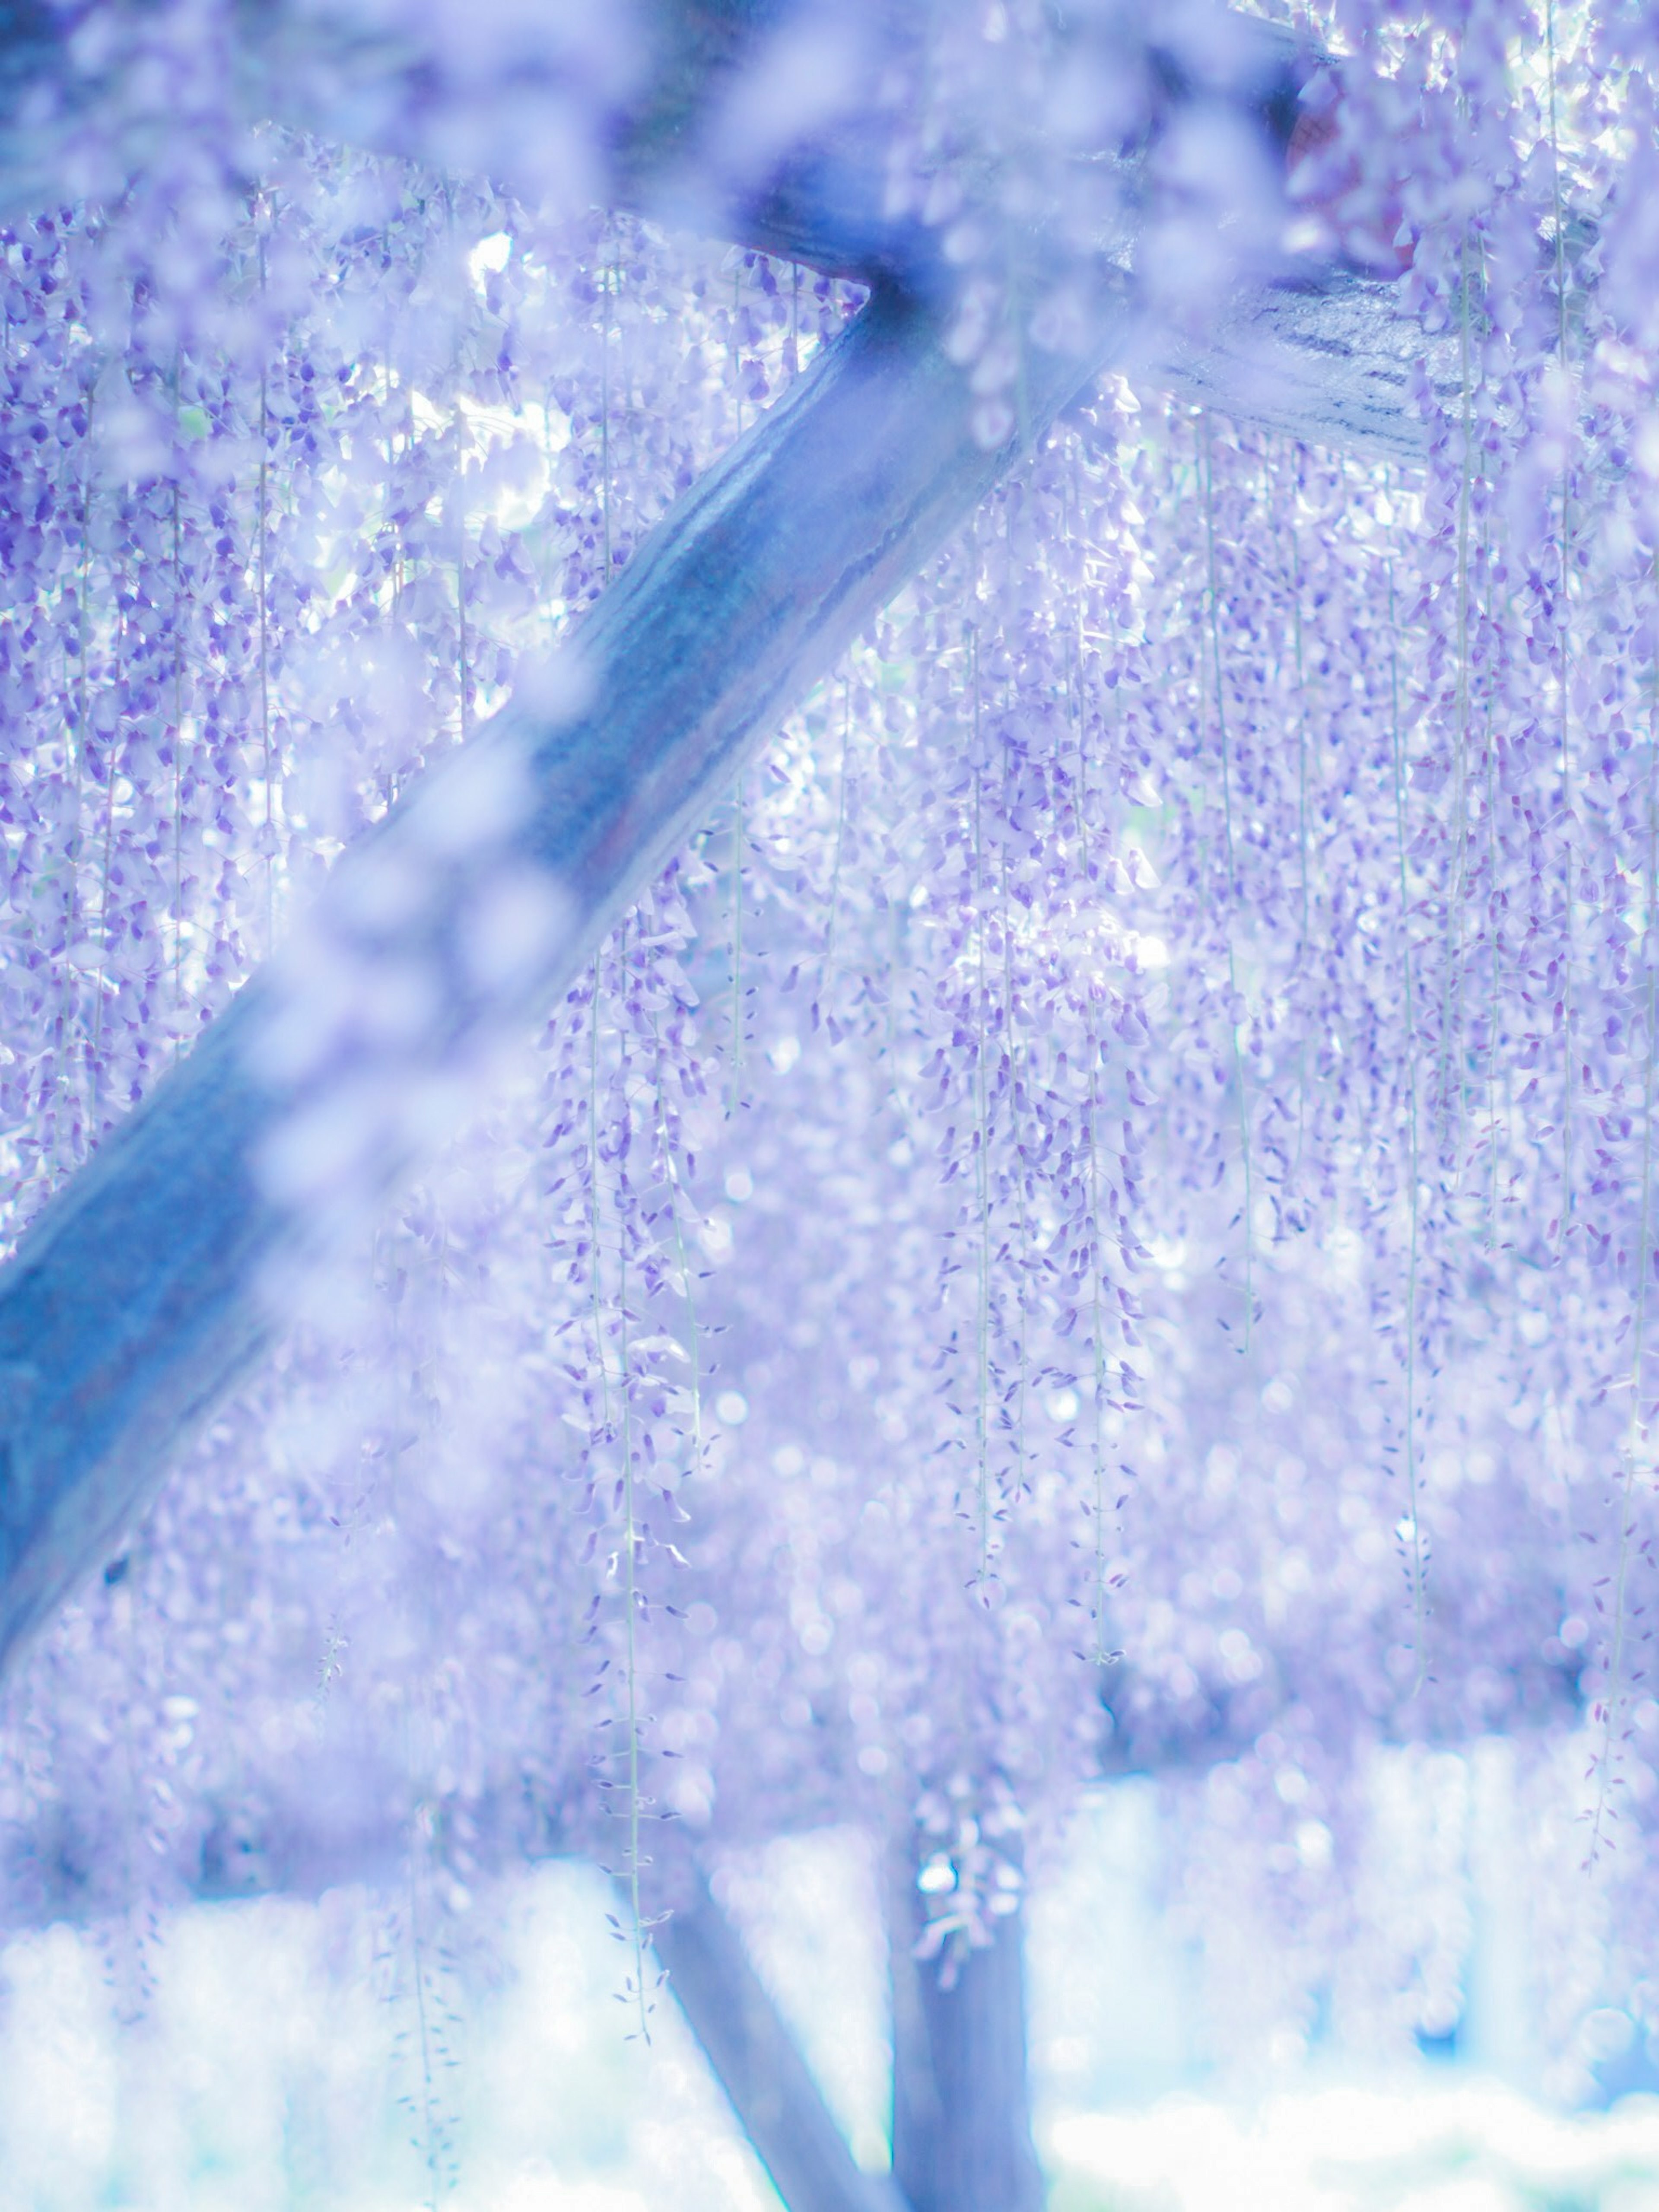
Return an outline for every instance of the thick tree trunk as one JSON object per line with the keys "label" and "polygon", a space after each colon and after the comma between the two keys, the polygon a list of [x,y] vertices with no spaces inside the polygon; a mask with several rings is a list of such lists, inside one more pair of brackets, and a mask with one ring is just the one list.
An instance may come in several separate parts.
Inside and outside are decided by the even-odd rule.
{"label": "thick tree trunk", "polygon": [[893,2174],[911,2212],[1041,2212],[1046,2192],[1031,2136],[1022,1915],[1014,1912],[997,1922],[994,1942],[967,1954],[949,1987],[941,1978],[939,1960],[915,1956],[926,1922],[908,1860],[892,1880],[890,1920],[893,2027]]}
{"label": "thick tree trunk", "polygon": [[704,1884],[699,1881],[691,1901],[653,1932],[653,1944],[670,1975],[669,1985],[731,2101],[737,2119],[767,2169],[788,2212],[908,2212],[890,2179],[859,2169],[787,2025],[753,1968],[738,1933]]}

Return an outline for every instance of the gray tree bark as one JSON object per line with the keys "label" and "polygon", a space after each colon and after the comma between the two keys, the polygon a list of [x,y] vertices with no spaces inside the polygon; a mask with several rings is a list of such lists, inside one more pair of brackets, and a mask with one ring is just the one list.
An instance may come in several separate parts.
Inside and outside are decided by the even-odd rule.
{"label": "gray tree bark", "polygon": [[[1026,338],[1020,436],[988,453],[971,437],[963,376],[943,353],[925,270],[902,292],[882,274],[880,253],[910,248],[871,237],[867,190],[846,214],[834,202],[833,179],[857,172],[833,147],[743,202],[756,242],[801,245],[830,259],[875,258],[876,291],[855,325],[666,518],[575,634],[588,704],[556,706],[533,684],[462,757],[339,864],[313,948],[322,985],[294,962],[248,984],[194,1055],[167,1075],[37,1220],[0,1276],[0,1662],[114,1546],[198,1423],[261,1355],[279,1318],[268,1285],[328,1190],[366,1205],[432,1142],[441,1092],[558,999],[607,928],[853,637],[1138,333],[1132,280],[1111,262],[1067,263],[1083,314],[1063,353]],[[1212,389],[1267,420],[1380,446],[1409,444],[1413,424],[1389,310],[1378,289],[1334,276],[1323,285],[1237,309]],[[617,130],[619,173],[655,173],[687,131],[672,100]],[[694,106],[704,21],[720,69],[754,11],[728,0],[706,12],[677,8]],[[39,91],[66,52],[55,13],[25,9],[5,56]],[[373,1005],[383,981],[415,964],[438,998],[421,1030],[388,1037]],[[249,15],[268,62],[295,24],[342,21],[280,9]],[[1027,239],[1032,270],[1055,274],[1053,243],[1038,221]],[[1262,362],[1278,349],[1304,371],[1300,398]],[[800,234],[815,177],[823,187],[817,241]],[[1334,341],[1326,325],[1340,308],[1347,336]]]}
{"label": "gray tree bark", "polygon": [[[961,380],[926,309],[881,291],[836,344],[671,513],[575,633],[581,686],[592,702],[577,713],[518,702],[338,864],[311,959],[250,982],[192,1056],[170,1072],[35,1221],[0,1277],[0,1656],[112,1547],[185,1437],[263,1350],[273,1326],[270,1272],[302,1237],[331,1161],[355,1203],[387,1188],[430,1138],[422,1103],[556,1001],[613,921],[848,643],[1021,457],[1015,443],[986,452],[972,439]],[[1041,432],[1110,356],[1127,319],[1108,289],[1085,356],[1033,353],[1026,384],[1029,420]],[[438,995],[419,1033],[387,1036],[374,1015],[384,981],[413,962]],[[503,887],[517,884],[524,916],[500,911]],[[336,1004],[340,975],[356,976],[356,1005]]]}
{"label": "gray tree bark", "polygon": [[699,1877],[691,1901],[653,1931],[653,1942],[669,1974],[669,1986],[727,2094],[735,2114],[790,2212],[908,2212],[892,2179],[859,2169],[793,2036],[757,1974],[737,1929]]}
{"label": "gray tree bark", "polygon": [[967,1953],[947,1987],[938,1959],[915,1955],[927,1922],[908,1856],[891,1879],[889,1925],[893,2028],[893,2175],[911,2212],[1041,2212],[1046,2192],[1031,2135],[1022,1914],[1015,1912],[996,1921],[994,1942]]}

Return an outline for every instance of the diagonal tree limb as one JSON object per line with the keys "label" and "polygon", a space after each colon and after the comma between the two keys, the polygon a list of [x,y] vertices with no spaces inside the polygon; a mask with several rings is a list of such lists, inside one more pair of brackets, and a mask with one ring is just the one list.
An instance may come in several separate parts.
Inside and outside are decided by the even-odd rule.
{"label": "diagonal tree limb", "polygon": [[[650,1931],[672,1993],[788,2212],[911,2212],[892,2178],[859,2167],[789,2026],[757,1975],[741,1936],[699,1872],[684,1863],[678,1875],[683,1903]],[[343,1884],[405,1882],[410,1844],[404,1824],[354,1820],[344,1829],[318,1832],[309,1807],[297,1826],[284,1818],[254,1834],[234,1826],[209,1831],[199,1870],[179,1900],[200,1905],[276,1894],[311,1900]],[[63,1833],[56,1853],[41,1849],[51,1829],[30,1836],[29,1866],[8,1882],[6,1933],[58,1922],[81,1925],[131,1908],[131,1899],[89,1891],[84,1868],[97,1855]],[[481,1872],[491,1879],[510,1868],[569,1854],[556,1822],[526,1824],[522,1806],[485,1805]]]}
{"label": "diagonal tree limb", "polygon": [[[495,1042],[554,1004],[612,921],[838,653],[1021,456],[1020,444],[983,452],[970,437],[961,374],[945,357],[925,297],[880,283],[859,321],[669,516],[577,631],[590,708],[522,696],[454,766],[343,861],[331,884],[309,969],[297,956],[248,986],[189,1060],[170,1073],[39,1219],[0,1278],[0,1660],[113,1547],[194,1426],[262,1353],[274,1323],[264,1285],[320,1201],[372,1199],[429,1146],[457,1090]],[[1202,349],[1175,366],[1203,390],[1282,425],[1286,379],[1261,364],[1290,335],[1303,386],[1288,406],[1292,428],[1322,404],[1343,436],[1386,447],[1413,423],[1396,352],[1379,372],[1366,337],[1388,319],[1382,289],[1336,276],[1313,288],[1258,296],[1233,313],[1226,367],[1206,369]],[[1065,353],[1027,343],[1024,432],[1034,439],[1133,342],[1130,281],[1110,264],[1078,266],[1035,229],[1027,236],[1031,274],[1066,276],[1083,315]],[[3,46],[20,68],[56,51],[49,40]],[[420,1018],[389,1026],[386,1006],[430,1000]],[[686,21],[743,18],[732,0]],[[827,239],[841,221],[826,198]]]}
{"label": "diagonal tree limb", "polygon": [[[859,2167],[791,2029],[757,1975],[741,1936],[700,1874],[686,1866],[678,1876],[683,1904],[650,1932],[671,1992],[788,2212],[911,2212],[892,2178]],[[343,1831],[321,1834],[283,1821],[256,1836],[210,1831],[200,1871],[180,1900],[201,1905],[276,1894],[310,1900],[342,1884],[396,1884],[407,1881],[408,1833],[403,1824],[353,1823]],[[82,1925],[131,1908],[131,1899],[88,1892],[75,1838],[64,1836],[55,1864],[35,1835],[33,1866],[7,1897],[6,1933],[64,1922]],[[483,1872],[493,1879],[505,1869],[569,1853],[555,1820],[544,1828],[526,1828],[521,1806],[486,1822]]]}
{"label": "diagonal tree limb", "polygon": [[761,1981],[736,1929],[699,1875],[690,1902],[653,1929],[652,1940],[681,2009],[726,2094],[738,2123],[768,2172],[788,2212],[909,2212],[906,2200],[891,2176],[865,2172],[857,2166],[793,2035]]}
{"label": "diagonal tree limb", "polygon": [[[1021,456],[1014,443],[988,453],[970,435],[961,383],[925,310],[881,292],[797,385],[674,509],[577,629],[576,647],[592,705],[574,715],[520,701],[337,866],[307,962],[295,955],[247,985],[191,1057],[174,1068],[40,1216],[0,1277],[0,1656],[37,1624],[113,1546],[193,1428],[265,1348],[273,1323],[264,1285],[313,1211],[333,1197],[372,1199],[430,1144],[457,1079],[556,1002],[612,922],[843,648]],[[1030,423],[1040,432],[1112,356],[1129,316],[1108,279],[1085,356],[1034,353],[1027,381]],[[432,1001],[416,1029],[388,1030],[385,1010],[411,988]]]}

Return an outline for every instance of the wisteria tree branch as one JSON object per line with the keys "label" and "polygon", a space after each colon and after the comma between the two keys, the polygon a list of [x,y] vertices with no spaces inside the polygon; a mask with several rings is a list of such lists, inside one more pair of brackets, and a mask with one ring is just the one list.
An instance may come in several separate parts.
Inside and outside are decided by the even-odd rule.
{"label": "wisteria tree branch", "polygon": [[[550,51],[513,57],[511,82],[484,86],[489,98],[526,118],[517,137],[494,116],[476,151],[510,188],[540,186],[534,154],[550,121],[578,103],[593,119],[594,186],[610,201],[816,269],[944,302],[957,280],[948,233],[910,207],[890,208],[887,186],[905,115],[867,96],[881,72],[915,64],[930,17],[907,0],[839,11],[830,91],[773,138],[750,144],[732,126],[744,78],[823,27],[799,0],[771,0],[764,6],[658,0],[642,12],[641,50],[608,82]],[[1455,345],[1430,345],[1390,280],[1304,256],[1294,267],[1255,276],[1195,325],[1176,331],[1149,317],[1123,364],[1152,386],[1301,437],[1410,459],[1420,457],[1423,433],[1410,388],[1413,370],[1443,392],[1456,383]],[[440,167],[466,150],[437,120],[454,104],[443,53],[419,9],[310,9],[289,3],[240,10],[233,64],[245,129],[269,120]],[[86,123],[109,161],[138,167],[175,118],[130,100],[128,40],[148,10],[106,4],[82,22],[47,7],[20,5],[0,24],[0,207],[26,210],[63,196],[65,135]],[[1123,66],[1151,67],[1165,120],[1201,100],[1237,111],[1274,161],[1286,153],[1297,113],[1297,93],[1322,58],[1274,26],[1216,11],[1230,50],[1225,78],[1205,84],[1194,73],[1194,32],[1171,44],[1156,27]],[[1057,244],[1066,210],[1042,198],[1022,200],[1018,225],[1032,277],[1061,276],[1080,245],[1132,263],[1134,233]],[[1149,141],[1079,148],[1079,165],[1103,162],[1120,174],[1130,210],[1147,206]],[[996,157],[986,155],[978,189],[988,204],[1005,189]]]}
{"label": "wisteria tree branch", "polygon": [[[384,1188],[444,1124],[455,1078],[566,989],[598,939],[841,650],[1019,457],[1015,445],[986,452],[971,437],[955,371],[924,308],[884,291],[791,392],[671,514],[578,630],[574,659],[588,707],[523,700],[340,865],[306,951],[246,988],[193,1056],[170,1073],[34,1224],[0,1285],[0,1650],[11,1647],[106,1553],[194,1425],[259,1355],[270,1331],[267,1274],[307,1215],[346,1189]],[[1089,355],[1034,355],[1029,392],[1034,424],[1044,427],[1108,357],[1126,319],[1103,301]],[[434,980],[434,1002],[388,1019],[402,985]]]}
{"label": "wisteria tree branch", "polygon": [[909,2212],[906,2199],[890,2177],[859,2169],[792,2033],[753,1966],[741,1937],[707,1885],[698,1875],[690,1900],[654,1929],[652,1941],[670,1976],[671,1987],[727,2095],[735,2115],[790,2212]]}
{"label": "wisteria tree branch", "polygon": [[[848,643],[1105,368],[1149,344],[1133,280],[1110,255],[1079,258],[1039,214],[1024,237],[1032,287],[1065,289],[1069,316],[1048,339],[1023,331],[1018,423],[1000,440],[975,434],[927,279],[870,270],[869,206],[833,216],[816,246],[801,230],[811,178],[849,173],[836,161],[747,200],[750,238],[873,273],[876,291],[851,330],[666,519],[578,630],[573,659],[550,687],[530,686],[483,739],[343,861],[307,942],[245,989],[203,1046],[167,1075],[37,1220],[0,1282],[0,1655],[10,1650],[110,1550],[200,1419],[258,1358],[273,1327],[272,1274],[321,1209],[380,1192],[450,1124],[456,1089],[501,1040],[556,1001],[606,929]],[[1188,384],[1263,420],[1401,447],[1413,421],[1386,288],[1334,276],[1283,295],[1258,295],[1218,319],[1216,349],[1176,362]],[[624,184],[662,173],[661,160],[630,161],[653,129],[617,133]],[[40,76],[66,49],[39,40],[13,49]],[[1272,367],[1287,349],[1301,364],[1299,396]]]}

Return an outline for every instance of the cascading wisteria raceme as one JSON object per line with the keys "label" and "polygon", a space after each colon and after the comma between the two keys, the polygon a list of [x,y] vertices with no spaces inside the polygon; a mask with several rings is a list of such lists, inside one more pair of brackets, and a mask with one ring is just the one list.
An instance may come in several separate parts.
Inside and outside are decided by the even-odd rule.
{"label": "cascading wisteria raceme", "polygon": [[[1389,82],[1354,71],[1308,193],[1356,258],[1386,240],[1425,323],[1455,335],[1462,389],[1431,410],[1424,471],[1332,454],[1112,383],[1079,409],[877,624],[620,926],[447,1161],[335,1265],[325,1305],[6,1690],[0,1784],[15,1909],[145,1915],[161,1896],[386,1873],[404,1992],[423,1991],[479,1872],[551,1846],[587,1849],[622,1876],[638,1927],[673,1893],[659,1815],[714,1845],[858,1813],[915,1857],[945,1952],[982,1940],[1088,1779],[1133,1765],[1194,1802],[1191,1900],[1225,1921],[1246,1860],[1262,1925],[1299,1929],[1272,2004],[1301,2020],[1336,1969],[1347,2016],[1436,2033],[1455,1975],[1442,1922],[1405,1924],[1383,1892],[1379,1744],[1579,1732],[1586,1840],[1639,1869],[1652,1790],[1648,1647],[1657,786],[1651,27],[1634,11],[1395,17],[1351,8],[1328,30]],[[263,958],[338,851],[479,724],[624,567],[647,528],[854,311],[850,286],[271,131],[251,188],[184,151],[123,205],[65,207],[5,233],[4,1036],[5,1225],[13,1235]],[[1033,27],[1001,9],[953,21],[914,149],[929,225],[955,236],[951,127],[1072,173]],[[1021,367],[1007,243],[963,219],[951,343],[985,441],[1018,429]],[[1658,1929],[1630,1881],[1607,1990],[1641,1972]],[[1564,1935],[1561,2015],[1601,1996]],[[1109,230],[1117,184],[1071,215]],[[1559,1757],[1534,1762],[1570,1820]],[[445,2128],[420,2088],[428,2159]]]}
{"label": "cascading wisteria raceme", "polygon": [[[1625,947],[1648,921],[1651,759],[1639,532],[1623,518],[1617,385],[1629,340],[1551,313],[1561,274],[1550,251],[1559,145],[1540,160],[1542,100],[1522,116],[1498,106],[1493,127],[1532,129],[1515,161],[1534,193],[1510,194],[1449,273],[1425,252],[1413,285],[1469,325],[1467,401],[1442,428],[1427,487],[1267,449],[1214,423],[1176,427],[1170,452],[1154,452],[1160,601],[1131,617],[1158,641],[1126,710],[1145,727],[1162,942],[1177,947],[1157,1018],[1158,1075],[1178,1109],[1155,1125],[1152,1219],[1188,1231],[1168,1270],[1180,1306],[1154,1310],[1153,1343],[1194,1340],[1190,1266],[1220,1267],[1236,1304],[1214,1320],[1243,1340],[1253,1270],[1288,1319],[1297,1273],[1355,1291],[1257,1391],[1303,1410],[1324,1395],[1354,1410],[1340,1479],[1334,1574],[1355,1544],[1401,1557],[1407,1602],[1377,1585],[1378,1613],[1395,1618],[1321,1724],[1480,1729],[1551,1708],[1585,1660],[1610,1680],[1592,1730],[1591,1849],[1620,1798],[1651,1789],[1635,1739],[1647,1728],[1640,1490],[1621,1479],[1648,1271],[1646,1018]],[[985,787],[968,754],[925,890],[955,881],[945,925],[950,1103],[959,1117],[904,1161],[942,1146],[945,1177],[974,1186],[946,1246],[949,1447],[978,1475],[988,1420],[1029,1378],[997,1304],[1031,1247],[1011,1261],[991,1200],[988,1086],[974,1074],[987,1001],[981,943]],[[1509,1686],[1492,1664],[1492,1611],[1443,1552],[1496,1512],[1495,1528],[1532,1516],[1541,1574],[1517,1619]],[[1177,1354],[1181,1429],[1199,1445],[1212,1420],[1224,1439],[1205,1461],[1225,1498],[1261,1426]],[[1317,1565],[1269,1522],[1244,1575],[1223,1568],[1212,1592],[1228,1604],[1277,1557],[1289,1592],[1316,1586]],[[972,730],[978,644],[967,623],[934,646],[935,690],[954,650],[968,665],[940,719]],[[893,1340],[886,1243],[854,1387],[872,1387]],[[1261,1665],[1247,1632],[1193,1622],[1194,1650],[1247,1683]],[[1309,1456],[1253,1470],[1255,1495],[1293,1526]],[[1599,611],[1582,638],[1547,552],[1563,530]],[[1564,352],[1591,361],[1597,416],[1564,430]],[[916,930],[907,917],[894,988],[860,998],[915,1009]],[[1580,137],[1568,192],[1577,222],[1597,182]],[[799,1660],[815,1733],[833,1670]],[[1434,171],[1425,168],[1407,213],[1435,228]],[[860,1653],[848,1709],[869,1711],[875,1679]],[[1434,88],[1448,123],[1475,96],[1473,83]],[[854,1335],[845,1279],[835,1291],[838,1352]],[[758,1277],[773,1310],[782,1258],[769,1245]],[[902,1218],[866,1175],[865,1218]],[[837,927],[848,895],[844,836],[836,836]],[[1615,1472],[1615,1515],[1595,1492],[1597,1466]],[[1455,204],[1460,170],[1447,148],[1438,188]],[[1598,272],[1566,241],[1581,292]],[[1219,1205],[1198,1203],[1212,1168],[1223,1178]],[[994,1240],[1001,1265],[988,1289],[982,1255]],[[831,1625],[819,1601],[807,1652]],[[1166,1510],[1159,1549],[1182,1526]]]}
{"label": "cascading wisteria raceme", "polygon": [[[531,244],[514,209],[369,165],[295,150],[255,204],[238,243],[256,301],[286,286],[295,307],[218,419],[179,418],[212,456],[219,496],[203,515],[168,483],[148,495],[172,528],[161,584],[239,611],[233,639],[168,653],[167,705],[217,726],[208,682],[226,682],[256,736],[227,757],[231,791],[202,836],[191,820],[201,777],[176,732],[155,733],[162,767],[179,760],[178,791],[90,776],[55,813],[71,854],[94,848],[118,885],[149,846],[177,865],[172,903],[152,896],[149,977],[180,992],[188,1035],[264,949],[270,923],[327,858],[498,696],[515,655],[591,600],[648,520],[842,318],[841,294],[820,281],[738,262],[682,271],[633,226],[611,222]],[[651,1320],[665,1301],[684,1337],[699,1255],[683,1114],[712,1095],[685,1018],[697,995],[678,966],[688,928],[673,870],[556,1022],[501,1152],[513,1202],[481,1204],[464,1169],[460,1208],[416,1193],[362,1269],[329,1287],[343,1313],[288,1361],[283,1401],[309,1406],[295,1442],[258,1443],[268,1405],[214,1431],[211,1456],[301,1480],[301,1519],[324,1552],[261,1627],[292,1630],[308,1588],[323,1642],[295,1657],[311,1718],[299,1741],[331,1734],[345,1770],[365,1750],[376,1700],[343,1716],[336,1680],[359,1662],[408,1714],[410,1813],[368,1789],[321,1826],[380,1855],[407,1822],[415,1859],[466,1865],[477,1799],[505,1791],[499,1765],[457,1765],[441,1748],[491,1684],[471,1673],[457,1692],[449,1586],[477,1551],[424,1518],[422,1489],[469,1514],[494,1487],[424,1460],[455,1382],[453,1322],[415,1324],[409,1282],[453,1276],[466,1247],[516,1252],[489,1311],[529,1326],[522,1349],[499,1340],[468,1426],[485,1466],[523,1468],[560,1536],[524,1547],[531,1613],[509,1605],[497,1569],[486,1575],[507,1647],[521,1633],[577,1719],[579,1741],[516,1697],[534,1823],[565,1822],[588,1764],[624,1808],[629,1842],[568,1816],[625,1875],[636,1872],[644,1688],[627,1658],[630,1618],[666,1553],[674,1486],[698,1464],[696,1380],[657,1373],[696,1353]],[[265,1729],[250,1777],[209,1783],[171,1881],[205,1851],[208,1887],[257,1885],[311,1861],[283,1789],[294,1731],[263,1723],[279,1656],[249,1626],[215,1571],[198,1592],[228,1623],[202,1643],[221,1674],[171,1694],[197,1733]],[[106,1868],[94,1838],[125,1804],[96,1805],[100,1698],[53,1696],[67,1733],[29,1798],[76,1798],[89,1832],[23,1882],[45,1903],[64,1889],[94,1910],[166,1878]],[[88,1096],[88,1017],[45,1005],[30,1100]],[[118,1640],[152,1553],[148,1543],[112,1565],[102,1618]],[[204,890],[254,915],[243,936],[204,938],[201,844],[225,857]],[[362,281],[372,297],[328,335],[307,326],[322,269],[337,294]],[[149,1043],[149,1000],[103,1016],[101,1051]],[[128,1757],[171,1796],[172,1749],[147,1758],[134,1727]],[[397,1530],[365,1583],[334,1559]],[[322,673],[339,655],[368,679],[340,706]],[[529,294],[538,338],[520,343],[511,309]],[[15,751],[26,785],[40,753],[24,724]],[[220,1541],[228,1509],[195,1499],[205,1531]],[[73,1713],[94,1728],[79,1785]],[[147,382],[137,349],[122,363],[127,389]],[[28,1110],[15,1114],[20,1154],[31,1158]],[[62,986],[47,941],[31,960]],[[345,337],[366,341],[349,362],[332,352]],[[533,1413],[508,1375],[534,1377]]]}

